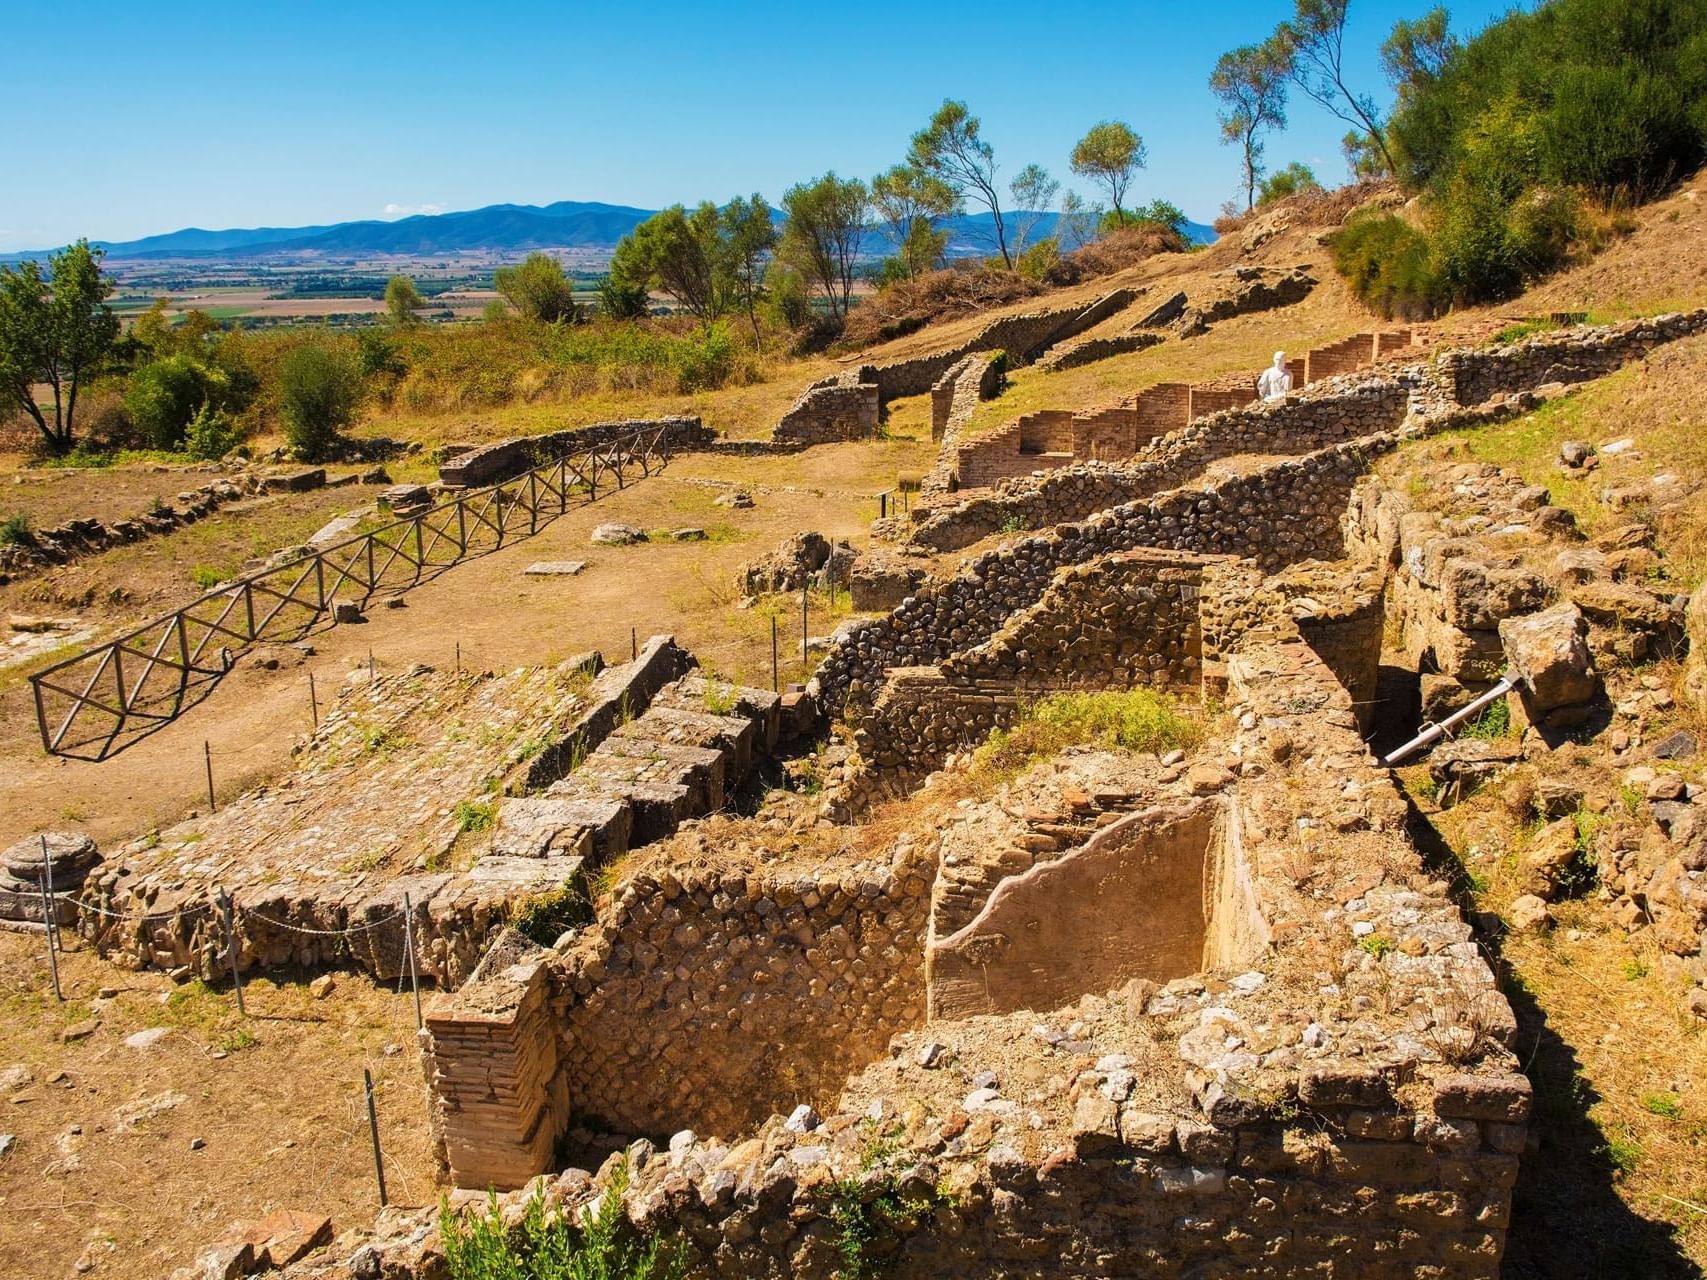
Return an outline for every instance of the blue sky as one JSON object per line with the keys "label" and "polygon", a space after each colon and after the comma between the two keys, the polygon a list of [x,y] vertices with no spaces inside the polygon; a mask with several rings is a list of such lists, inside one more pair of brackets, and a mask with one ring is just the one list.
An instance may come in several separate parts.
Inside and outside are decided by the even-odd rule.
{"label": "blue sky", "polygon": [[[1124,118],[1147,140],[1150,166],[1133,185],[1139,201],[1163,195],[1206,222],[1238,186],[1236,149],[1220,145],[1206,78],[1219,52],[1263,37],[1292,10],[1290,0],[1059,5],[915,0],[848,5],[705,4],[379,3],[368,0],[227,3],[0,0],[0,28],[16,53],[0,80],[0,142],[13,160],[0,194],[0,251],[58,244],[77,236],[121,240],[188,226],[297,225],[514,202],[589,199],[648,207],[759,190],[774,202],[787,185],[830,169],[867,177],[901,157],[908,139],[946,95],[967,100],[1008,176],[1033,159],[1072,185],[1066,158],[1074,140],[1100,118]],[[1300,159],[1339,180],[1341,123],[1294,94],[1289,130],[1268,142],[1271,164]],[[1396,18],[1421,13],[1427,1],[1351,0],[1354,82],[1386,100],[1375,51]],[[1510,4],[1467,0],[1452,7],[1455,30],[1473,32]]]}

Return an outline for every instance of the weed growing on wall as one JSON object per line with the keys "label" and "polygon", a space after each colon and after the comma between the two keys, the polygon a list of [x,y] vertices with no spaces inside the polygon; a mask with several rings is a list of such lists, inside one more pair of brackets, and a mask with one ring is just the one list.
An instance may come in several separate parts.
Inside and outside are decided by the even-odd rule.
{"label": "weed growing on wall", "polygon": [[533,895],[523,900],[515,909],[511,922],[517,930],[542,946],[550,947],[566,929],[588,923],[593,915],[588,893],[578,884],[567,883],[558,889]]}
{"label": "weed growing on wall", "polygon": [[514,1230],[505,1228],[495,1191],[484,1209],[453,1213],[447,1200],[441,1199],[439,1225],[449,1280],[677,1280],[683,1269],[682,1249],[657,1238],[642,1238],[628,1225],[621,1201],[628,1179],[625,1163],[614,1170],[608,1187],[593,1212],[585,1213],[577,1227],[566,1212],[548,1210],[542,1193],[536,1190]]}
{"label": "weed growing on wall", "polygon": [[1022,706],[1015,724],[1008,730],[995,732],[977,755],[979,766],[996,773],[1019,769],[1036,759],[1053,756],[1069,746],[1087,744],[1137,751],[1163,753],[1176,749],[1188,749],[1202,740],[1202,726],[1173,699],[1146,687],[1123,691],[1056,694]]}
{"label": "weed growing on wall", "polygon": [[826,1210],[836,1229],[835,1243],[841,1260],[836,1280],[868,1280],[893,1265],[893,1253],[901,1238],[919,1228],[922,1217],[951,1202],[951,1198],[938,1188],[908,1189],[907,1170],[890,1168],[887,1162],[898,1147],[899,1129],[886,1133],[878,1129],[875,1122],[867,1121],[868,1131],[862,1151],[861,1173],[836,1180],[825,1185]]}

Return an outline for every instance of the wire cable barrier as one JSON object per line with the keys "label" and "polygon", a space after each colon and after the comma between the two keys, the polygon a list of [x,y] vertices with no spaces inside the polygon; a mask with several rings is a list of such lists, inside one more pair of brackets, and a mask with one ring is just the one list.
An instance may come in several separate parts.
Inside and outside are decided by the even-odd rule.
{"label": "wire cable barrier", "polygon": [[235,651],[263,639],[303,635],[330,611],[340,596],[361,606],[380,592],[399,593],[470,556],[492,551],[614,488],[623,488],[636,471],[647,478],[669,461],[669,424],[662,424],[536,467],[514,480],[457,495],[420,512],[286,562],[227,582],[184,606],[127,633],[47,667],[30,677],[41,742],[48,753],[100,760],[122,748],[121,739],[160,727],[188,709],[193,691],[205,691],[231,668]]}

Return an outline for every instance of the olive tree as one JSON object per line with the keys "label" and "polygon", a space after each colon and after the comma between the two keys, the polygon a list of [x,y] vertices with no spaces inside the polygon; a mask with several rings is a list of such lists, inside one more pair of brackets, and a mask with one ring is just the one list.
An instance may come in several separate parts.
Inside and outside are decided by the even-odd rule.
{"label": "olive tree", "polygon": [[[100,269],[101,254],[82,239],[49,259],[47,273],[32,259],[15,268],[0,265],[0,396],[32,419],[52,453],[64,454],[73,447],[78,393],[111,350],[119,332],[119,321],[105,301],[113,288]],[[52,393],[51,420],[37,400],[35,388],[44,383]]]}

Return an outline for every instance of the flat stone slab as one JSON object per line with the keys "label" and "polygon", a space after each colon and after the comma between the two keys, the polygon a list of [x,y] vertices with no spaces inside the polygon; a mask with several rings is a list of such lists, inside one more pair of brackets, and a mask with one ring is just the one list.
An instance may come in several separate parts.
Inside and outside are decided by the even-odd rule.
{"label": "flat stone slab", "polygon": [[587,562],[575,560],[534,562],[524,570],[524,576],[542,576],[546,577],[563,576],[573,576],[583,572]]}

